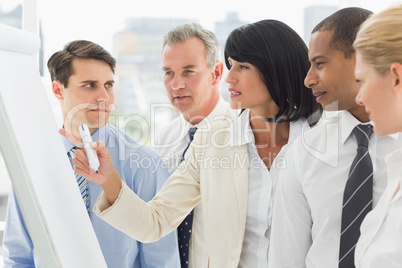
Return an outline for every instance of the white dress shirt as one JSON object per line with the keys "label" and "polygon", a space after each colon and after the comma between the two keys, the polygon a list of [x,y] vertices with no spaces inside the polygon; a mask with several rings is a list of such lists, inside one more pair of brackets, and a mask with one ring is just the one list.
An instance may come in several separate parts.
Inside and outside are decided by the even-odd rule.
{"label": "white dress shirt", "polygon": [[306,120],[300,120],[290,124],[290,128],[288,144],[284,145],[273,162],[269,171],[259,156],[255,143],[255,138],[250,123],[250,112],[247,108],[234,123],[233,130],[229,144],[231,146],[241,146],[247,144],[249,157],[248,174],[248,201],[246,226],[242,250],[239,267],[243,268],[256,267],[268,267],[269,230],[272,214],[273,195],[278,176],[280,171],[285,165],[283,157],[290,143],[300,136],[303,130],[311,129]]}
{"label": "white dress shirt", "polygon": [[[296,140],[290,147],[285,157],[287,167],[281,171],[278,181],[273,216],[269,257],[269,267],[276,268],[288,267],[293,268],[307,267],[326,268],[334,268],[338,266],[343,194],[349,171],[353,160],[356,154],[357,143],[352,131],[360,122],[347,111],[342,111],[336,116],[320,124],[307,133],[303,133],[300,139]],[[386,180],[385,157],[396,148],[402,146],[402,139],[397,135],[381,137],[374,134],[370,137],[369,151],[373,164],[374,175],[373,188],[373,207],[377,203],[386,186]]]}
{"label": "white dress shirt", "polygon": [[386,189],[377,206],[365,218],[361,226],[361,235],[356,247],[355,256],[355,260],[356,268],[398,268],[402,267],[402,194],[401,190],[402,174],[402,149],[400,149],[386,157],[388,175],[388,184]]}
{"label": "white dress shirt", "polygon": [[182,114],[169,123],[156,134],[155,139],[155,143],[151,146],[159,155],[162,159],[163,163],[168,167],[170,174],[178,167],[181,161],[182,155],[189,142],[189,137],[188,133],[189,129],[194,127],[201,128],[209,128],[211,124],[220,120],[234,121],[237,116],[238,112],[230,108],[229,104],[220,97],[217,104],[210,114],[199,123],[195,125],[193,125],[186,121]]}

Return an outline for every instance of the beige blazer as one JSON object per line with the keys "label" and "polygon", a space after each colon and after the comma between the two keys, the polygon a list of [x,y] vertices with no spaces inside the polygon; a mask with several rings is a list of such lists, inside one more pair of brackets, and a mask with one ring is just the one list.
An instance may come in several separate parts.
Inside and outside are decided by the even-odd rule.
{"label": "beige blazer", "polygon": [[124,184],[116,202],[111,207],[102,192],[94,209],[97,215],[116,228],[142,242],[154,242],[177,228],[190,211],[202,200],[202,205],[196,212],[193,223],[192,244],[190,248],[190,267],[198,268],[202,267],[221,268],[238,267],[241,253],[246,221],[248,197],[248,150],[247,145],[232,147],[228,145],[231,123],[227,121],[223,121],[197,132],[183,162],[167,181],[162,189],[150,202],[146,203],[137,196]]}

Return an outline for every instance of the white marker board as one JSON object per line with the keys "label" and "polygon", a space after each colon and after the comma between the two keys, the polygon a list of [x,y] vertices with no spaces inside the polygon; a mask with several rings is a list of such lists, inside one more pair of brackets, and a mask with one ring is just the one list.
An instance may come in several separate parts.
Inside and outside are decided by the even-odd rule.
{"label": "white marker board", "polygon": [[107,267],[77,186],[73,172],[66,153],[43,85],[41,80],[36,62],[36,55],[39,51],[40,43],[39,38],[33,34],[1,24],[0,26],[0,147],[20,206],[30,234],[42,265],[46,268],[65,267],[70,268]]}

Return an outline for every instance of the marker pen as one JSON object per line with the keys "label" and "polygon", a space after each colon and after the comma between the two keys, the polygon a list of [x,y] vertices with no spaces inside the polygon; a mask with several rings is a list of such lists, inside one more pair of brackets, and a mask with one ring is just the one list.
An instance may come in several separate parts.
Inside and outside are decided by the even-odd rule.
{"label": "marker pen", "polygon": [[79,126],[79,131],[83,144],[88,160],[90,167],[96,171],[96,173],[98,173],[98,169],[100,165],[97,155],[96,151],[95,150],[91,148],[90,143],[92,143],[93,142],[87,125],[83,124]]}

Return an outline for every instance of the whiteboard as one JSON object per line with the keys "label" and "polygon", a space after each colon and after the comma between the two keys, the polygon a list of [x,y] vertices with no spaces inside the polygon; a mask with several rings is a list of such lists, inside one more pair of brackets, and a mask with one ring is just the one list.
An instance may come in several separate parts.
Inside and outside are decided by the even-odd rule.
{"label": "whiteboard", "polygon": [[1,24],[0,25],[0,147],[23,215],[42,266],[51,268],[58,267],[84,267],[107,267],[91,223],[82,200],[78,187],[61,138],[37,68],[36,58],[40,45],[39,38],[33,34]]}

